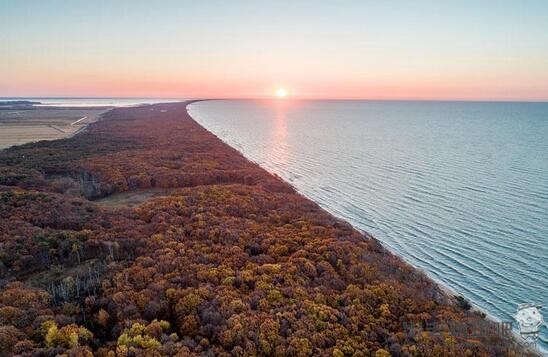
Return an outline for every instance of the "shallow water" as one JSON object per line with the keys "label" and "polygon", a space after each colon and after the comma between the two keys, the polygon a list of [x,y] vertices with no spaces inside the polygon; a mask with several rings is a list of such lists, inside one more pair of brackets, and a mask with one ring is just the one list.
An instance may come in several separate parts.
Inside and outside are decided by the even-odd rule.
{"label": "shallow water", "polygon": [[[504,321],[512,321],[518,304],[532,302],[548,305],[548,103],[410,102],[370,101],[231,101],[198,102],[190,106],[189,112],[198,122],[249,158],[288,181],[304,194],[331,212],[373,235],[412,264],[425,270],[433,278],[456,290],[492,315]],[[548,345],[548,330],[543,326],[538,343],[545,349]],[[548,321],[548,307],[543,312]]]}

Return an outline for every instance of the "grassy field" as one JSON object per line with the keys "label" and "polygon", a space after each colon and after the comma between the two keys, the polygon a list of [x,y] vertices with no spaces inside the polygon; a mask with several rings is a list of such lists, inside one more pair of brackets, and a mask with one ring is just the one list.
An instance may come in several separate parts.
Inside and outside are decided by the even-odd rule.
{"label": "grassy field", "polygon": [[0,108],[0,149],[16,145],[43,140],[53,140],[63,138],[72,135],[86,125],[97,120],[101,114],[110,109],[106,107],[98,108],[34,108],[15,109],[9,108]]}

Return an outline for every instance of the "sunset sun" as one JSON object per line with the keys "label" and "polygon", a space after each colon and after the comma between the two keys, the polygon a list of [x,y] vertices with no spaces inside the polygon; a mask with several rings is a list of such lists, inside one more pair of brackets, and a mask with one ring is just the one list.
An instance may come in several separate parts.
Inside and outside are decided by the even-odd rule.
{"label": "sunset sun", "polygon": [[279,98],[283,98],[287,96],[287,92],[285,88],[278,88],[276,91],[276,96]]}

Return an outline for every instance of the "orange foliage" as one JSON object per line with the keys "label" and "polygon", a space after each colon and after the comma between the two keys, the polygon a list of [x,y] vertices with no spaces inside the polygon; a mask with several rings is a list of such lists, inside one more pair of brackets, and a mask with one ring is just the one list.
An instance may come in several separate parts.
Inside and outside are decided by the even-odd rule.
{"label": "orange foliage", "polygon": [[[408,356],[519,355],[515,346],[478,342],[451,335],[445,326],[442,335],[406,336],[403,323],[433,320],[480,321],[481,316],[463,311],[429,279],[383,248],[373,237],[362,234],[294,191],[290,186],[255,165],[194,122],[186,113],[185,104],[163,104],[150,107],[116,109],[75,138],[24,145],[0,151],[0,354],[20,353],[86,355],[92,352],[100,356],[129,355],[179,355],[216,354],[220,355],[341,356]],[[150,199],[134,208],[107,208],[89,200],[119,192],[153,189],[171,188],[164,196]]]}

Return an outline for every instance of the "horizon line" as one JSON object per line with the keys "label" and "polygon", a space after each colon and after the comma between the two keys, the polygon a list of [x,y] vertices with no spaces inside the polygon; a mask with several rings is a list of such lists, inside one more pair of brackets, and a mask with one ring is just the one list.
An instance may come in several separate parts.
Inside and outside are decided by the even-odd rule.
{"label": "horizon line", "polygon": [[201,97],[191,96],[187,97],[169,96],[0,96],[0,100],[42,99],[165,99],[171,99],[184,101],[187,100],[265,100],[288,101],[296,100],[311,101],[366,101],[421,102],[469,102],[492,103],[548,103],[548,99],[486,99],[444,98],[369,98],[365,97],[361,98],[347,97],[349,98],[329,97],[302,97],[298,96],[288,97],[281,99],[274,96],[262,96],[222,97]]}

